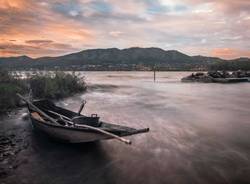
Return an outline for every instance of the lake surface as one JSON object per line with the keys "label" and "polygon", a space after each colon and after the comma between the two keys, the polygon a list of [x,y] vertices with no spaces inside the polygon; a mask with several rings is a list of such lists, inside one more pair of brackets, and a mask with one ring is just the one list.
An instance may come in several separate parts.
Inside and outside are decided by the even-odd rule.
{"label": "lake surface", "polygon": [[157,72],[157,81],[153,83],[153,72],[82,72],[89,86],[88,93],[78,95],[58,102],[59,105],[77,112],[82,99],[86,99],[87,103],[83,113],[86,114],[97,113],[103,121],[139,128],[149,127],[151,132],[127,137],[134,143],[130,146],[115,140],[102,141],[97,143],[92,143],[72,145],[55,142],[44,136],[33,132],[28,120],[24,120],[20,117],[27,109],[20,109],[14,116],[2,118],[1,127],[3,131],[10,132],[19,137],[22,148],[14,160],[20,164],[9,175],[1,180],[5,183],[31,183],[36,184],[50,183],[61,184],[72,183],[76,184],[89,183],[117,183],[121,184],[134,183],[154,184],[159,183],[169,183],[173,184],[196,183],[208,184],[215,183],[250,183],[250,83],[226,84],[180,83],[180,79],[190,73],[186,72]]}

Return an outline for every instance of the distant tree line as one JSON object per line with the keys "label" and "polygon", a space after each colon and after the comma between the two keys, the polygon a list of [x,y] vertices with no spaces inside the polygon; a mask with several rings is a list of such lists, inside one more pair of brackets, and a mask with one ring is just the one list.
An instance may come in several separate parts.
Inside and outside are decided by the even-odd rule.
{"label": "distant tree line", "polygon": [[226,61],[215,63],[217,64],[210,65],[209,69],[212,70],[226,70],[230,71],[243,70],[248,70],[249,72],[250,68],[250,60],[240,60],[236,61]]}

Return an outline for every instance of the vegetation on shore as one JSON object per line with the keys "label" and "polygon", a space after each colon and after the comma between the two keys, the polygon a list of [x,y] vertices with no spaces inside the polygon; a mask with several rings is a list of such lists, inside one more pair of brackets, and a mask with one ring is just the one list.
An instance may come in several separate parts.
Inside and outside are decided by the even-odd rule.
{"label": "vegetation on shore", "polygon": [[78,76],[73,72],[74,73],[56,72],[52,72],[54,73],[40,74],[35,75],[29,79],[28,80],[28,85],[29,83],[31,90],[32,88],[32,94],[34,98],[42,98],[57,99],[69,96],[75,93],[81,92],[86,90],[86,85],[83,79]]}
{"label": "vegetation on shore", "polygon": [[75,93],[82,92],[86,90],[86,84],[83,78],[81,78],[74,73],[58,72],[50,72],[45,74],[41,73],[35,73],[31,76],[27,76],[26,78],[22,79],[8,72],[9,71],[0,70],[0,113],[4,113],[13,109],[14,108],[18,107],[20,103],[20,99],[16,95],[16,93],[20,93],[24,95],[28,95],[31,90],[33,98],[41,98],[58,99],[62,98],[67,97]]}
{"label": "vegetation on shore", "polygon": [[209,69],[214,71],[217,70],[235,71],[240,70],[246,71],[250,71],[250,60],[247,58],[242,58],[238,59],[230,61],[218,62],[211,65]]}
{"label": "vegetation on shore", "polygon": [[7,71],[2,71],[1,69],[0,74],[0,113],[3,113],[18,106],[19,102],[19,100],[17,96],[16,97],[16,93],[19,93],[24,94],[27,90],[24,84],[24,81],[20,80],[17,79],[10,75]]}

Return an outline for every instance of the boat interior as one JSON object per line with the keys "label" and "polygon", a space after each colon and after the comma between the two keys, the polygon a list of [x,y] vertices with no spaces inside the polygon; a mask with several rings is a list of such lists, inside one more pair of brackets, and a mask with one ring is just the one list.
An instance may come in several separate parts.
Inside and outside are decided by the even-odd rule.
{"label": "boat interior", "polygon": [[[63,125],[67,124],[64,122],[69,121],[71,121],[76,124],[83,124],[95,127],[99,127],[103,124],[101,123],[103,122],[99,121],[100,117],[99,118],[97,114],[93,114],[90,116],[85,116],[57,106],[51,101],[47,100],[38,100],[40,101],[35,101],[32,103],[44,112],[49,116],[55,119],[56,119],[59,124]],[[45,121],[46,118],[42,117],[37,113],[33,113],[36,112],[31,109],[33,108],[28,108],[32,111],[31,113],[33,117],[40,120],[41,121]]]}

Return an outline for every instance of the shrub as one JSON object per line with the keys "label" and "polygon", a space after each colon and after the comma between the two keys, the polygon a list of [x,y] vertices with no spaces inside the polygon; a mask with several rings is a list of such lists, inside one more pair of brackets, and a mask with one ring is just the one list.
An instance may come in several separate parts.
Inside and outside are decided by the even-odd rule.
{"label": "shrub", "polygon": [[14,108],[19,104],[19,100],[17,96],[16,97],[16,93],[21,93],[21,94],[25,93],[26,89],[25,85],[24,85],[23,81],[15,79],[15,78],[6,71],[0,70],[0,113],[2,113],[12,109],[13,108]]}
{"label": "shrub", "polygon": [[86,85],[83,79],[73,73],[57,72],[46,72],[46,74],[37,72],[32,74],[32,76],[27,76],[27,79],[21,79],[13,75],[6,71],[0,70],[0,113],[3,113],[16,107],[17,107],[21,100],[16,96],[16,93],[27,94],[31,88],[32,92],[34,98],[44,98],[57,99],[70,96],[75,93],[82,92],[86,90]]}
{"label": "shrub", "polygon": [[69,96],[75,93],[81,92],[86,90],[86,85],[83,79],[75,75],[75,73],[69,74],[71,73],[59,72],[54,72],[56,73],[38,74],[34,76],[29,79],[30,87],[32,89],[33,97],[36,98],[44,98],[57,99]]}

